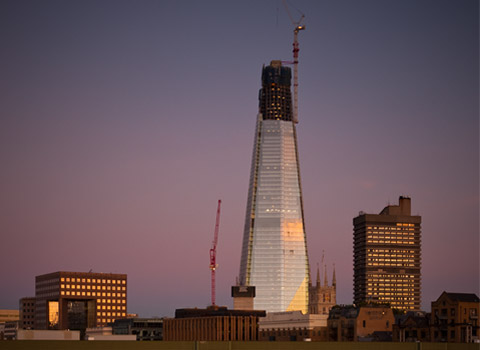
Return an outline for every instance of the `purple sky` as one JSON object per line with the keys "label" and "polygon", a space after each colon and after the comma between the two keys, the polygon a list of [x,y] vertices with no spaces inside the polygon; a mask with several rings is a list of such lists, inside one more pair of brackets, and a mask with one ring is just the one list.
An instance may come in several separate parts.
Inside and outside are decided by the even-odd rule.
{"label": "purple sky", "polygon": [[[223,199],[217,262],[217,304],[231,306],[230,289],[238,273],[262,64],[274,59],[291,60],[292,27],[280,0],[262,1],[37,1],[5,0],[0,2],[0,195],[0,308],[16,308],[20,297],[34,295],[34,276],[59,270],[128,273],[128,311],[145,316],[173,315],[175,308],[208,306],[210,299],[209,251],[214,229],[217,199]],[[324,252],[328,265],[337,264],[337,303],[351,303],[353,290],[353,219],[360,210],[376,214],[403,195],[411,196],[413,213],[422,215],[422,307],[427,310],[442,291],[479,293],[479,130],[478,107],[478,1],[472,0],[354,0],[296,1],[291,2],[305,13],[307,30],[300,34],[298,138],[310,265],[315,267]]]}

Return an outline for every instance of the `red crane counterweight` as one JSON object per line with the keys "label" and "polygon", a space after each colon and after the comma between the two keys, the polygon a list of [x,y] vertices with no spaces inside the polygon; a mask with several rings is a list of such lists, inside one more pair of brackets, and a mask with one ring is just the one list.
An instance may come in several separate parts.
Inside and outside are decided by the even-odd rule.
{"label": "red crane counterweight", "polygon": [[218,240],[219,226],[220,216],[221,200],[218,200],[218,205],[217,209],[215,227],[214,234],[214,238],[212,242],[212,246],[210,250],[210,263],[209,267],[211,271],[211,300],[212,306],[215,306],[215,271],[218,265],[216,263],[216,249]]}

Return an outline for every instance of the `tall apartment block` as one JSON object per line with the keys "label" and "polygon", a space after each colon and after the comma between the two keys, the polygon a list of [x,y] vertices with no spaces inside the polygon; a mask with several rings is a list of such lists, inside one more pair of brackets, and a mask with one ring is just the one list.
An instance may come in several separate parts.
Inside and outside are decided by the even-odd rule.
{"label": "tall apartment block", "polygon": [[296,127],[292,117],[291,84],[291,68],[282,66],[281,61],[272,61],[270,65],[262,69],[262,87],[259,94],[259,112],[257,120],[246,213],[240,269],[240,286],[254,286],[256,290],[254,309],[274,312],[300,310],[306,313],[308,308],[309,267],[304,222],[302,196],[297,145]]}
{"label": "tall apartment block", "polygon": [[116,319],[126,318],[127,309],[127,274],[121,274],[78,272],[68,272],[60,271],[43,275],[36,276],[35,291],[35,329],[60,329],[83,330],[87,328],[105,326]]}
{"label": "tall apartment block", "polygon": [[405,310],[420,310],[421,288],[421,216],[411,216],[411,199],[402,195],[399,199],[399,205],[390,205],[386,207],[378,214],[366,214],[361,212],[359,216],[353,219],[354,231],[354,300],[356,304],[363,302],[389,303],[392,307]]}

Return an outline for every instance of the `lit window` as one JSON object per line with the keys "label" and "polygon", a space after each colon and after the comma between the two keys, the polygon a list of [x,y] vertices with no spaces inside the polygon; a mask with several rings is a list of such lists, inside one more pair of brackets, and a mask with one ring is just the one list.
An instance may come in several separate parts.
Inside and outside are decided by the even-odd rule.
{"label": "lit window", "polygon": [[96,296],[96,292],[92,292],[92,296]]}
{"label": "lit window", "polygon": [[102,290],[106,290],[106,287],[104,286],[102,286]]}
{"label": "lit window", "polygon": [[64,283],[63,285],[62,283],[60,287],[62,288],[60,289],[62,289],[66,288],[65,287]]}
{"label": "lit window", "polygon": [[65,280],[66,279],[62,277],[61,280],[61,282],[64,282]]}
{"label": "lit window", "polygon": [[66,295],[70,295],[70,291],[68,291],[67,290]]}
{"label": "lit window", "polygon": [[126,316],[126,313],[122,313],[122,316]]}
{"label": "lit window", "polygon": [[82,283],[86,283],[84,282],[86,281],[84,277],[82,280]]}
{"label": "lit window", "polygon": [[91,288],[91,286],[89,285],[87,285],[87,289],[90,290]]}
{"label": "lit window", "polygon": [[64,295],[66,293],[63,291],[61,291],[61,295]]}
{"label": "lit window", "polygon": [[110,297],[111,295],[111,293],[107,293],[107,296]]}
{"label": "lit window", "polygon": [[116,290],[116,287],[114,286],[111,288],[114,290]]}
{"label": "lit window", "polygon": [[71,294],[72,295],[76,295],[76,292],[72,291]]}
{"label": "lit window", "polygon": [[101,299],[97,299],[97,303],[101,303]]}
{"label": "lit window", "polygon": [[85,296],[86,295],[85,292],[82,292],[82,296]]}
{"label": "lit window", "polygon": [[103,278],[102,283],[106,283],[106,280],[104,279]]}
{"label": "lit window", "polygon": [[122,284],[126,284],[126,281],[124,280],[122,280]]}
{"label": "lit window", "polygon": [[106,293],[104,292],[103,291],[102,296],[106,296]]}
{"label": "lit window", "polygon": [[111,308],[108,304],[107,309],[108,310],[112,309]]}
{"label": "lit window", "polygon": [[104,299],[102,299],[102,303],[106,303],[106,300]]}
{"label": "lit window", "polygon": [[111,281],[112,280],[107,280],[107,284],[108,282],[110,285]]}
{"label": "lit window", "polygon": [[91,292],[87,292],[87,296],[91,296]]}
{"label": "lit window", "polygon": [[91,279],[87,279],[87,283],[90,283],[91,281]]}
{"label": "lit window", "polygon": [[103,309],[101,310],[105,310],[106,308],[106,306],[104,304],[101,308]]}
{"label": "lit window", "polygon": [[110,312],[109,312],[107,312],[107,316],[109,316],[110,318],[111,314]]}
{"label": "lit window", "polygon": [[92,279],[92,283],[96,283],[96,279]]}

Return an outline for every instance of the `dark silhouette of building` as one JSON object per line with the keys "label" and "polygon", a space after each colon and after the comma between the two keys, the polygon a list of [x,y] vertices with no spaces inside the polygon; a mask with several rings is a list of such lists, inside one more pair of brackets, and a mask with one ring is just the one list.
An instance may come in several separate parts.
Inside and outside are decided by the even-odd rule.
{"label": "dark silhouette of building", "polygon": [[431,342],[430,329],[430,314],[422,311],[410,311],[405,314],[396,316],[396,320],[393,329],[393,342]]}
{"label": "dark silhouette of building", "polygon": [[411,215],[411,199],[402,195],[399,199],[399,205],[388,205],[378,214],[366,214],[362,212],[353,220],[354,228],[354,302],[358,304],[366,302],[388,303],[394,308],[406,310],[419,310],[421,298],[421,217]]}
{"label": "dark silhouette of building", "polygon": [[117,319],[112,325],[112,334],[117,335],[136,335],[136,341],[158,341],[163,340],[163,318],[127,318],[125,319]]}

